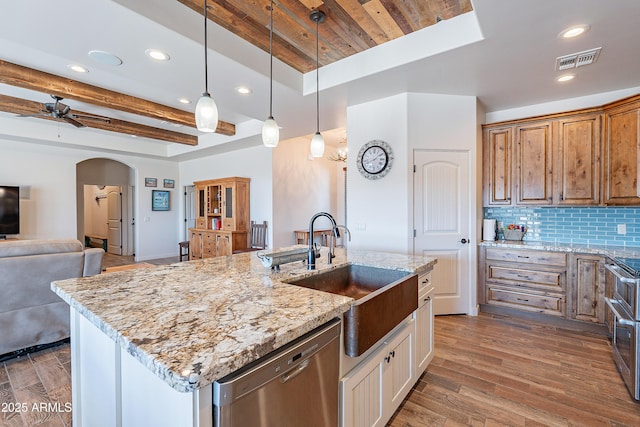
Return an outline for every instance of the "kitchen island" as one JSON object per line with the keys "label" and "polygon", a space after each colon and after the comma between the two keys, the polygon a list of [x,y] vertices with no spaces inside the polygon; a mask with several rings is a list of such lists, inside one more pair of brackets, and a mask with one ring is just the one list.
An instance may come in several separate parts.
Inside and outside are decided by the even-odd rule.
{"label": "kitchen island", "polygon": [[336,250],[336,257],[329,266],[324,247],[315,271],[308,271],[302,262],[283,265],[279,271],[265,268],[253,253],[248,253],[158,267],[125,271],[87,278],[58,281],[52,284],[52,290],[71,306],[72,385],[74,425],[168,425],[211,426],[212,400],[212,382],[265,355],[349,310],[351,298],[291,285],[283,282],[347,264],[356,264],[408,271],[423,275],[432,269],[436,259],[376,252]]}

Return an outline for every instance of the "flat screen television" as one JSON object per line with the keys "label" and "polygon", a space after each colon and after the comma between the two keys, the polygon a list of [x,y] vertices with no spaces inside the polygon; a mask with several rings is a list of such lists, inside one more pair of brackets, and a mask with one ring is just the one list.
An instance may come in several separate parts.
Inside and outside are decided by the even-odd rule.
{"label": "flat screen television", "polygon": [[6,235],[14,235],[20,233],[20,207],[19,186],[0,186],[0,239],[6,238]]}

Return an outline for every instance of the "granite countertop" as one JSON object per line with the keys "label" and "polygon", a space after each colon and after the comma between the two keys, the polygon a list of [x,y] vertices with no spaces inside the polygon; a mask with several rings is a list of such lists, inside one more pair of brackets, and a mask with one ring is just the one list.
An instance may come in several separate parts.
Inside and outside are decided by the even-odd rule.
{"label": "granite countertop", "polygon": [[[306,276],[349,263],[410,271],[420,274],[431,270],[436,262],[434,258],[378,252],[337,249],[332,266],[327,263],[327,248],[322,248],[322,256],[317,261],[317,270],[309,271],[301,261],[282,265],[278,272],[263,266],[254,252],[142,269],[135,269],[89,277],[56,281],[50,286],[54,292],[165,382],[178,391],[187,392],[203,387],[274,350],[347,311],[354,299],[287,284],[282,281]],[[281,250],[290,250],[304,246],[292,246]]]}
{"label": "granite countertop", "polygon": [[613,246],[605,245],[572,244],[570,243],[558,243],[539,241],[521,241],[499,240],[497,241],[481,241],[478,245],[488,247],[495,247],[519,249],[531,249],[560,252],[577,253],[600,255],[611,257],[623,257],[640,258],[640,247]]}

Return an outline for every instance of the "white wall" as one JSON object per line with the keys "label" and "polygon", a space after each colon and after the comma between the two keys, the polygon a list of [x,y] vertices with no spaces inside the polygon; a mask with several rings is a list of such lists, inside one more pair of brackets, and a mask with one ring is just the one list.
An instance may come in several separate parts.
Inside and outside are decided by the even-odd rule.
{"label": "white wall", "polygon": [[[260,145],[252,147],[181,162],[179,166],[180,186],[176,184],[176,188],[182,188],[186,185],[192,185],[194,181],[222,178],[231,176],[246,177],[251,179],[250,186],[250,219],[260,222],[266,220],[269,224],[268,244],[274,241],[271,234],[274,230],[272,210],[273,206],[272,191],[272,149]],[[180,211],[181,225],[184,220],[184,197],[180,197]]]}
{"label": "white wall", "polygon": [[[325,158],[308,159],[310,138],[297,138],[280,142],[273,152],[273,239],[274,247],[290,246],[294,243],[294,230],[308,230],[310,218],[317,212],[324,211],[329,213],[339,221],[337,184],[339,176],[336,163]],[[326,218],[320,217],[313,226],[317,229],[328,228],[331,224]],[[325,147],[325,157],[329,154],[334,147]]]}
{"label": "white wall", "polygon": [[[347,137],[349,152],[347,168],[348,193],[347,198],[348,226],[353,237],[348,247],[406,253],[413,251],[407,246],[410,231],[409,192],[411,187],[407,185],[408,181],[410,162],[408,147],[408,100],[407,93],[391,97],[348,107],[347,112]],[[356,160],[359,151],[364,144],[373,139],[385,140],[392,148],[394,157],[392,168],[384,178],[377,180],[369,180],[361,176],[358,171]]]}
{"label": "white wall", "polygon": [[490,112],[486,113],[485,121],[482,123],[492,123],[531,117],[593,107],[597,107],[640,93],[640,87],[635,87],[616,91],[601,93],[585,96],[565,99],[558,101],[531,105],[523,107]]}
{"label": "white wall", "polygon": [[[136,221],[137,260],[150,259],[178,255],[178,231],[180,227],[177,210],[173,206],[170,212],[151,212],[151,189],[144,187],[144,177],[157,177],[161,187],[163,178],[178,179],[178,166],[176,162],[148,158],[118,155],[106,155],[101,151],[90,151],[11,139],[2,136],[0,140],[1,165],[0,170],[0,183],[11,185],[28,186],[30,191],[30,200],[21,200],[21,232],[19,237],[26,239],[77,238],[77,226],[76,163],[92,158],[109,158],[126,164],[135,170],[135,180],[136,192],[134,200],[134,210]],[[174,201],[178,190],[172,190],[171,196]],[[95,134],[87,133],[91,137],[98,138]]]}

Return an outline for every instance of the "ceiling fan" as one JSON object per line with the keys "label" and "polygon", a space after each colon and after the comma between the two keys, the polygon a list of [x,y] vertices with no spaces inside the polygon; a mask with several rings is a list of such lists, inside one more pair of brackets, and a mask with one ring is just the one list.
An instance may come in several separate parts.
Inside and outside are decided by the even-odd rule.
{"label": "ceiling fan", "polygon": [[71,113],[71,108],[67,105],[62,103],[63,98],[55,95],[49,95],[56,101],[49,103],[42,103],[44,109],[40,110],[40,114],[26,115],[19,115],[19,117],[30,117],[49,116],[55,119],[62,119],[78,128],[86,127],[86,125],[75,119],[86,120],[98,120],[106,123],[110,123],[110,119],[103,117]]}

